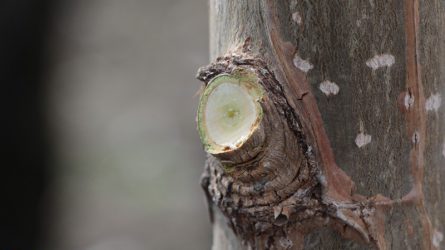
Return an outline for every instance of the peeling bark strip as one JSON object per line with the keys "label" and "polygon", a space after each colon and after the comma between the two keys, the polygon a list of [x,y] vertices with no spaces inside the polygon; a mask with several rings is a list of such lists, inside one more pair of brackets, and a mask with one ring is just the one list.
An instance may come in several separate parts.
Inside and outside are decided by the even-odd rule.
{"label": "peeling bark strip", "polygon": [[[410,162],[413,180],[413,186],[410,192],[402,199],[408,202],[414,203],[419,212],[420,219],[422,226],[423,234],[424,239],[432,239],[433,233],[432,225],[425,206],[425,202],[423,190],[424,169],[425,163],[424,154],[426,142],[426,124],[427,120],[424,107],[425,99],[421,74],[419,50],[419,43],[420,39],[419,34],[419,0],[405,0],[405,16],[406,38],[406,70],[407,88],[409,92],[417,102],[413,103],[412,108],[406,115],[408,133],[412,135],[413,146],[410,152]],[[423,249],[437,249],[431,244],[431,240],[423,241]]]}
{"label": "peeling bark strip", "polygon": [[[434,71],[422,75],[420,68],[422,57],[434,55],[435,51],[421,52],[419,32],[420,21],[418,0],[353,2],[346,6],[324,1],[284,1],[262,0],[253,1],[211,0],[211,39],[212,63],[200,69],[197,76],[206,86],[199,106],[198,125],[205,149],[209,153],[201,184],[207,196],[214,226],[214,249],[311,249],[319,245],[323,248],[346,249],[354,245],[352,242],[340,244],[342,237],[364,245],[353,249],[434,249],[441,246],[444,217],[430,215],[442,201],[428,200],[430,193],[444,191],[439,172],[427,173],[444,162],[443,136],[439,136],[441,111],[440,98],[444,93],[432,87],[431,78],[442,80]],[[223,116],[244,121],[243,110],[247,102],[258,111],[240,129],[222,133],[230,134],[230,138],[221,137],[221,132],[213,133],[221,128],[215,120],[207,120],[206,115],[217,120]],[[228,83],[239,86],[237,100],[231,101],[211,92],[217,89],[223,92],[231,89],[221,87]],[[218,110],[221,116],[214,117],[210,111],[205,114],[201,110]],[[253,93],[251,87],[263,94],[247,96],[239,93]],[[360,185],[356,188],[348,172]],[[338,86],[333,81],[342,83],[341,95]],[[357,132],[356,120],[360,120],[360,130]],[[213,97],[221,101],[215,107]],[[362,20],[358,28],[355,24],[358,19]],[[440,48],[431,43],[430,48]],[[431,96],[426,101],[425,92]],[[406,173],[406,180],[399,176]],[[392,54],[376,54],[386,51]],[[363,126],[366,121],[366,134]]]}

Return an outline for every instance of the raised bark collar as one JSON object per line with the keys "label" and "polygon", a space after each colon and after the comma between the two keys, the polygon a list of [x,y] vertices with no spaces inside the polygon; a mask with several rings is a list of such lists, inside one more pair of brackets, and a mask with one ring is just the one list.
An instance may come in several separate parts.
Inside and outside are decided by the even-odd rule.
{"label": "raised bark collar", "polygon": [[[232,229],[245,245],[259,249],[274,247],[286,249],[299,245],[303,235],[313,228],[324,226],[330,226],[336,229],[346,237],[378,245],[380,241],[375,229],[383,225],[382,219],[377,220],[375,202],[387,201],[380,196],[368,199],[358,196],[352,197],[352,182],[337,166],[323,167],[320,163],[321,153],[316,141],[314,130],[306,117],[302,117],[301,111],[292,107],[284,92],[282,85],[260,57],[254,55],[244,46],[235,52],[219,58],[214,63],[200,69],[197,77],[207,85],[202,95],[198,113],[198,126],[201,138],[206,150],[209,154],[202,180],[202,184],[210,202],[216,205],[230,221]],[[230,93],[237,98],[230,101]],[[231,139],[221,140],[227,134]],[[334,186],[340,182],[345,187]]]}

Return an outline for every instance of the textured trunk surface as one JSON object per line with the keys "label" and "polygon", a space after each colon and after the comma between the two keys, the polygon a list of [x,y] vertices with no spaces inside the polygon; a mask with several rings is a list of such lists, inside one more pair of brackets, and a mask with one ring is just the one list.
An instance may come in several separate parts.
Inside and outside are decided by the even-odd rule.
{"label": "textured trunk surface", "polygon": [[[212,191],[208,194],[213,215],[214,238],[213,249],[351,249],[441,249],[445,226],[445,110],[444,106],[445,90],[445,2],[438,0],[359,0],[355,1],[297,0],[280,1],[268,0],[210,0],[210,42],[212,62],[248,43],[249,53],[262,60],[281,86],[289,105],[293,107],[303,127],[310,127],[306,142],[315,151],[315,161],[319,163],[321,173],[319,177],[323,193],[320,203],[328,207],[336,202],[365,206],[375,212],[367,219],[365,210],[361,209],[356,218],[344,219],[336,213],[320,212],[320,218],[341,221],[334,223],[307,220],[308,226],[295,216],[291,224],[274,223],[284,228],[279,236],[269,234],[264,241],[261,229],[248,236],[236,224],[243,220],[228,212]],[[215,70],[215,66],[209,70],[216,74],[228,69]],[[348,177],[356,184],[350,191]],[[349,227],[353,228],[359,236],[347,232]],[[205,190],[212,184],[204,181]],[[326,183],[320,180],[320,176],[326,176]],[[292,161],[292,157],[287,156],[285,160]],[[256,67],[256,63],[248,63],[252,67]]]}

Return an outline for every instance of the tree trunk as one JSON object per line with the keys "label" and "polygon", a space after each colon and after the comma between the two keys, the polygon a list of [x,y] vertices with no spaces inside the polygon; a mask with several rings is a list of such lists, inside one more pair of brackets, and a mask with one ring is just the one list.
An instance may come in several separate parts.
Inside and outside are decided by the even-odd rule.
{"label": "tree trunk", "polygon": [[[206,84],[197,115],[201,138],[209,154],[202,180],[209,202],[213,226],[213,249],[441,249],[445,227],[445,185],[441,181],[445,176],[445,109],[440,100],[445,94],[445,2],[438,0],[360,0],[356,1],[294,0],[281,1],[269,0],[210,0],[210,30],[211,64],[199,70],[198,78]],[[244,123],[247,118],[249,130],[225,130],[219,125]],[[258,112],[247,109],[245,105],[258,106]],[[227,96],[240,95],[231,101]],[[243,116],[243,112],[254,113],[252,120],[250,114]],[[223,120],[211,121],[216,116]]]}

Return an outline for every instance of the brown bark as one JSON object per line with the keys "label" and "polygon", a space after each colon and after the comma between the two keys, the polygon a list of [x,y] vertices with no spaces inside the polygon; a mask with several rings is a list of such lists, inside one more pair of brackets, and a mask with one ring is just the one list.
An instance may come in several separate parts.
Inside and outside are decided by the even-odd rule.
{"label": "brown bark", "polygon": [[[276,1],[270,0],[232,1],[210,0],[211,64],[201,69],[197,77],[206,83],[219,74],[246,75],[258,81],[267,92],[261,103],[264,113],[260,126],[250,139],[240,148],[219,154],[209,155],[202,183],[208,197],[214,225],[214,249],[440,249],[445,222],[444,194],[445,186],[440,180],[445,176],[445,109],[441,100],[445,95],[445,38],[445,2],[436,0],[371,1]],[[230,161],[230,170],[225,166]]]}

